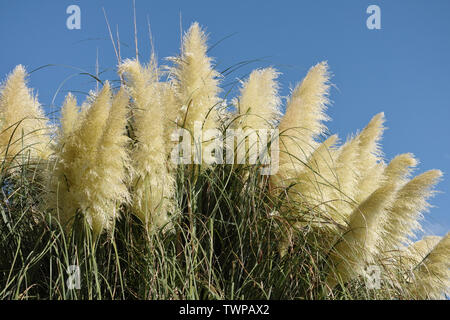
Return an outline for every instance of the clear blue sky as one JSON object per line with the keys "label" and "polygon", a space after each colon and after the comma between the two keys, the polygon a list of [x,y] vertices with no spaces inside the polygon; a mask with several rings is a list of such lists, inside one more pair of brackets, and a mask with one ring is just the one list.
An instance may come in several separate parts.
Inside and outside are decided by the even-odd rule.
{"label": "clear blue sky", "polygon": [[[445,172],[444,180],[437,186],[441,192],[431,202],[435,206],[427,216],[425,226],[427,233],[443,234],[450,230],[450,36],[450,0],[427,0],[367,1],[362,0],[268,1],[241,0],[213,1],[152,1],[136,0],[139,49],[143,59],[150,54],[147,26],[149,16],[158,58],[178,54],[180,39],[180,11],[182,15],[182,27],[185,31],[192,21],[197,21],[208,28],[211,44],[231,35],[211,51],[221,71],[238,62],[260,58],[264,60],[238,70],[229,76],[225,84],[245,75],[253,68],[272,65],[281,71],[282,94],[287,95],[290,87],[300,81],[310,67],[319,61],[327,60],[334,75],[332,81],[335,85],[331,92],[333,103],[329,110],[332,121],[328,123],[331,132],[336,132],[343,138],[363,127],[374,114],[384,110],[387,118],[387,129],[383,141],[383,147],[388,160],[400,153],[413,152],[421,161],[416,174],[436,167]],[[24,64],[29,71],[47,64],[55,64],[59,66],[41,69],[32,74],[30,84],[39,94],[40,101],[48,112],[56,91],[61,88],[54,101],[58,107],[67,91],[86,92],[95,85],[91,78],[63,65],[77,67],[94,74],[97,49],[103,79],[115,79],[116,60],[102,11],[104,6],[114,33],[118,24],[120,34],[122,57],[134,57],[132,1],[68,0],[12,1],[0,0],[0,74],[2,78],[18,64]],[[81,30],[67,30],[66,25],[66,9],[71,3],[81,7]],[[381,30],[368,30],[366,26],[366,9],[371,3],[381,7]]]}

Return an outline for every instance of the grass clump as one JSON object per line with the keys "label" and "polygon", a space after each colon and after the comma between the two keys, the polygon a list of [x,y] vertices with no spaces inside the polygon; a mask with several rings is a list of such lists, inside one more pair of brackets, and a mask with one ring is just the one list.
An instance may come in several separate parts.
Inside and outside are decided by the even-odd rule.
{"label": "grass clump", "polygon": [[[428,237],[415,243],[411,240],[420,228],[420,220],[442,172],[433,169],[411,179],[412,169],[417,162],[411,154],[399,155],[386,164],[379,145],[383,131],[384,114],[377,114],[362,131],[341,145],[337,135],[328,135],[326,125],[330,74],[325,61],[312,67],[304,79],[293,91],[287,103],[285,115],[281,114],[276,69],[268,68],[254,71],[242,85],[240,95],[229,106],[219,97],[221,74],[214,70],[211,58],[207,56],[206,34],[196,22],[185,35],[180,56],[169,59],[173,64],[166,68],[159,67],[154,56],[146,66],[135,60],[119,61],[120,88],[112,88],[106,81],[100,91],[92,91],[80,108],[70,93],[64,102],[59,129],[49,125],[37,101],[25,84],[25,69],[19,65],[8,78],[0,92],[2,169],[0,179],[0,299],[437,299],[448,293],[450,252],[449,237]],[[228,130],[278,130],[278,145],[267,139],[266,146],[279,153],[279,168],[271,175],[260,174],[266,164],[260,156],[262,148],[253,146],[249,137],[244,162],[228,163],[225,158],[234,160],[239,148],[226,141],[224,154],[216,147],[214,137],[226,135]],[[172,160],[179,150],[173,148],[180,142],[172,134],[183,129],[193,138],[193,150],[208,150],[212,163],[183,153],[184,161],[176,165]],[[367,270],[375,266],[380,271],[379,287],[373,288],[368,280]],[[70,266],[79,267],[79,288],[71,289]],[[214,130],[213,138],[196,134],[197,128]]]}

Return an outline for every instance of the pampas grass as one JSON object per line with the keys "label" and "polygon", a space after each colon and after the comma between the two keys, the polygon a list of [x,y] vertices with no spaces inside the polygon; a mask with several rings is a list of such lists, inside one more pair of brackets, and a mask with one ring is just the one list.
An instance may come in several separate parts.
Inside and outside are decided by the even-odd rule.
{"label": "pampas grass", "polygon": [[304,79],[293,91],[286,107],[286,113],[282,118],[279,125],[280,135],[280,164],[292,163],[294,165],[299,162],[304,162],[318,145],[316,139],[326,132],[326,127],[323,122],[330,119],[325,113],[326,107],[329,102],[328,98],[329,88],[329,74],[327,62],[322,62],[311,68]]}
{"label": "pampas grass", "polygon": [[450,284],[449,280],[450,264],[448,257],[450,253],[450,235],[448,232],[443,238],[437,237],[427,238],[422,245],[422,243],[418,244],[410,251],[413,255],[414,259],[413,270],[413,280],[411,285],[415,294],[422,299],[439,299],[443,297]]}
{"label": "pampas grass", "polygon": [[29,157],[33,159],[48,159],[50,152],[50,140],[51,128],[37,99],[26,85],[26,70],[22,65],[18,65],[10,75],[2,86],[0,90],[0,149],[2,160],[14,163],[20,165]]}
{"label": "pampas grass", "polygon": [[194,122],[199,121],[203,129],[217,128],[218,122],[217,108],[221,100],[218,95],[220,91],[219,84],[220,75],[217,71],[213,69],[213,59],[207,56],[207,36],[198,23],[193,23],[184,36],[180,56],[169,58],[175,65],[168,70],[172,78],[175,94],[176,115],[179,116],[179,124],[193,133],[194,127]]}
{"label": "pampas grass", "polygon": [[267,69],[256,70],[251,73],[247,81],[243,83],[240,96],[237,101],[238,117],[235,124],[238,128],[248,129],[248,128],[257,130],[262,129],[272,129],[280,116],[280,112],[279,107],[281,102],[278,93],[278,84],[276,80],[278,76],[278,72],[272,68],[265,68]]}
{"label": "pampas grass", "polygon": [[128,139],[125,135],[126,114],[128,99],[123,90],[118,93],[111,102],[111,92],[110,85],[106,82],[103,88],[98,94],[92,93],[79,115],[76,110],[76,103],[71,95],[67,97],[62,112],[62,124],[55,150],[54,164],[48,176],[48,201],[44,204],[52,210],[62,225],[69,229],[73,223],[76,215],[80,213],[97,236],[104,230],[112,230],[115,220],[119,215],[119,205],[128,200],[128,191],[125,185],[126,175],[125,167],[129,161],[125,148]]}
{"label": "pampas grass", "polygon": [[[284,116],[278,89],[278,71],[271,67],[255,70],[244,80],[231,108],[221,106],[220,74],[214,68],[213,59],[207,55],[207,35],[197,22],[184,34],[180,55],[169,59],[169,66],[158,66],[154,53],[147,65],[137,60],[119,60],[120,88],[112,88],[107,80],[100,90],[92,91],[80,108],[73,94],[68,93],[61,110],[61,118],[56,131],[45,116],[31,90],[26,87],[24,67],[19,66],[7,77],[0,94],[2,177],[0,236],[0,297],[6,299],[136,299],[441,299],[449,288],[450,236],[416,239],[423,214],[430,206],[428,202],[442,173],[437,169],[412,177],[418,162],[411,153],[401,154],[390,160],[384,158],[380,145],[385,121],[383,113],[376,114],[362,131],[341,143],[335,133],[330,135],[324,123],[329,119],[325,112],[330,103],[330,71],[326,61],[313,66],[287,100]],[[177,165],[171,161],[172,150],[178,141],[171,141],[174,130],[185,129],[192,134],[199,125],[224,136],[228,127],[237,130],[278,129],[280,168],[276,174],[269,176],[260,175],[261,163],[215,164],[204,161]],[[74,265],[82,268],[81,289],[71,291],[66,285],[67,268]],[[374,266],[381,270],[380,288],[372,289],[366,283],[366,269]],[[187,140],[211,151],[211,141],[198,141]]]}
{"label": "pampas grass", "polygon": [[154,60],[145,68],[136,61],[127,60],[118,69],[126,75],[128,80],[126,84],[133,102],[132,107],[133,112],[132,125],[135,138],[135,143],[131,151],[132,171],[133,209],[135,214],[148,226],[149,230],[167,225],[169,223],[168,212],[173,209],[174,181],[173,175],[169,173],[168,161],[166,151],[166,140],[165,130],[168,123],[163,103],[164,89],[168,89],[159,82],[157,66]]}

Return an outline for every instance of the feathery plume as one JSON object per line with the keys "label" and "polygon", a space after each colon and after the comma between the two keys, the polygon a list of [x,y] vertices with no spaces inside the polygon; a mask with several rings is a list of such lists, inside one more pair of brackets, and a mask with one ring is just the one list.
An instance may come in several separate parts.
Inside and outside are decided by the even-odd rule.
{"label": "feathery plume", "polygon": [[[308,216],[303,216],[302,221],[294,223],[293,228],[301,228],[307,225],[316,227],[329,227],[330,219],[328,212],[332,205],[330,202],[330,192],[335,179],[332,170],[334,166],[333,161],[333,147],[336,143],[338,139],[338,135],[332,135],[317,147],[310,157],[302,170],[297,172],[300,168],[293,168],[288,164],[284,164],[285,168],[271,177],[272,184],[279,188],[283,189],[289,187],[288,196],[296,204],[300,204],[305,208],[313,208]],[[287,238],[284,235],[279,245],[279,250],[282,257],[286,252],[289,243]],[[299,213],[294,210],[294,214]]]}
{"label": "feathery plume", "polygon": [[22,65],[18,65],[8,77],[6,81],[1,87],[0,98],[0,156],[14,162],[21,164],[23,161],[23,157],[28,158],[28,152],[31,158],[38,158],[47,159],[51,153],[50,142],[50,132],[51,128],[36,97],[26,84],[26,70]]}
{"label": "feathery plume", "polygon": [[168,161],[166,153],[164,117],[165,113],[162,101],[162,86],[158,81],[156,64],[144,68],[136,61],[127,60],[121,65],[119,70],[127,76],[127,85],[134,104],[134,116],[133,120],[136,140],[136,145],[132,151],[133,175],[132,183],[133,193],[132,202],[134,212],[150,230],[165,226],[169,223],[168,212],[173,209],[174,179],[168,171]]}
{"label": "feathery plume", "polygon": [[77,123],[79,112],[76,99],[70,92],[66,97],[63,106],[61,110],[61,128],[60,132],[64,134],[68,135],[72,134],[73,130],[74,130]]}
{"label": "feathery plume", "polygon": [[[57,214],[60,221],[68,231],[74,221],[75,216],[77,212],[81,212],[92,229],[96,232],[103,227],[107,220],[101,213],[97,212],[101,217],[92,217],[96,214],[91,205],[92,193],[91,189],[97,187],[94,182],[96,174],[95,169],[96,164],[95,162],[97,147],[107,119],[109,110],[109,101],[111,93],[109,83],[105,83],[105,85],[98,95],[90,94],[87,101],[83,106],[83,113],[78,116],[79,122],[77,130],[71,134],[67,132],[63,132],[59,141],[60,154],[58,154],[58,162],[56,165],[55,175],[52,189],[53,195],[57,197],[53,203],[58,205],[57,210]],[[63,117],[61,123],[66,123],[71,121]],[[100,221],[100,225],[93,225],[93,222]],[[71,114],[66,112],[65,117]]]}
{"label": "feathery plume", "polygon": [[[111,231],[115,219],[118,215],[118,205],[129,197],[124,183],[125,177],[125,165],[127,161],[125,148],[126,140],[125,131],[127,98],[122,90],[115,96],[111,107],[111,90],[107,81],[102,90],[96,95],[91,94],[82,114],[75,114],[74,106],[72,98],[68,97],[65,104],[65,109],[62,115],[62,131],[58,140],[57,157],[54,171],[50,178],[49,185],[50,189],[49,204],[55,212],[60,221],[68,230],[73,223],[76,214],[81,213],[92,230],[94,235],[98,236],[104,229]],[[75,124],[73,118],[77,119]]]}
{"label": "feathery plume", "polygon": [[[170,158],[170,154],[177,142],[176,141],[172,141],[171,136],[179,126],[183,119],[181,112],[177,103],[174,86],[172,80],[167,82],[160,82],[160,88],[161,96],[160,96],[162,108],[164,113],[164,122],[165,126],[164,131],[164,139],[166,147],[166,154],[167,158]],[[171,161],[167,162],[170,168],[173,165]]]}
{"label": "feathery plume", "polygon": [[327,62],[321,62],[310,69],[303,81],[295,88],[287,104],[286,111],[279,124],[280,140],[280,165],[287,163],[293,163],[298,165],[302,162],[305,162],[316,148],[318,143],[314,140],[325,132],[326,127],[322,122],[330,119],[325,113],[326,106],[330,103],[328,99],[329,87],[328,81],[330,77]]}
{"label": "feathery plume", "polygon": [[238,113],[239,119],[235,125],[243,129],[247,129],[247,128],[256,130],[263,129],[271,129],[280,116],[280,112],[279,107],[281,102],[278,93],[278,84],[276,80],[278,76],[278,72],[272,68],[267,68],[259,70],[254,70],[250,75],[247,81],[243,83],[240,97],[237,102],[238,106]]}
{"label": "feathery plume", "polygon": [[299,172],[296,179],[298,184],[296,185],[295,189],[301,197],[305,199],[311,205],[315,206],[324,203],[325,208],[329,206],[328,200],[330,200],[330,187],[334,182],[334,178],[332,168],[334,167],[331,149],[336,143],[338,139],[338,135],[332,135],[320,145],[317,148],[309,158],[305,167],[301,172]]}
{"label": "feathery plume", "polygon": [[386,222],[384,226],[386,236],[383,238],[382,249],[385,252],[397,249],[400,245],[410,243],[409,238],[414,237],[414,232],[420,230],[419,219],[422,217],[421,212],[425,211],[429,206],[427,199],[433,195],[432,187],[437,183],[442,175],[442,172],[438,170],[431,170],[417,176],[403,186],[398,192],[393,206],[389,211]]}
{"label": "feathery plume", "polygon": [[373,166],[382,156],[382,152],[380,147],[379,142],[385,129],[384,126],[384,122],[385,120],[383,111],[372,118],[369,123],[359,135],[360,157],[361,162],[363,161],[370,162]]}
{"label": "feathery plume", "polygon": [[379,145],[383,132],[385,129],[383,125],[384,121],[384,113],[379,113],[373,117],[369,123],[359,135],[358,133],[359,146],[358,169],[360,174],[357,194],[355,195],[355,199],[358,203],[362,201],[374,191],[376,190],[380,183],[385,166],[382,160],[382,153]]}
{"label": "feathery plume", "polygon": [[448,294],[450,286],[450,233],[447,233],[433,248],[415,268],[414,275],[413,291],[417,297],[424,299],[437,299],[444,298],[444,294]]}
{"label": "feathery plume", "polygon": [[170,71],[176,95],[176,103],[181,113],[183,119],[180,124],[184,123],[184,127],[192,132],[194,127],[194,121],[204,122],[203,129],[212,129],[218,127],[217,111],[216,109],[220,101],[218,95],[221,89],[218,87],[220,74],[212,67],[212,58],[207,56],[207,36],[196,21],[191,26],[183,38],[181,57],[171,58],[175,65]]}
{"label": "feathery plume", "polygon": [[[129,198],[128,190],[126,184],[127,178],[127,170],[129,170],[129,159],[126,147],[129,141],[125,130],[127,122],[128,103],[129,101],[128,96],[124,88],[121,88],[113,99],[107,120],[107,124],[100,141],[97,152],[97,188],[95,203],[101,204],[100,210],[104,212],[101,217],[108,215],[106,227],[109,231],[110,227],[109,224],[119,217],[118,210],[118,206],[122,203],[128,202]],[[92,226],[100,226],[99,221]],[[98,227],[96,232],[100,233],[102,231]],[[97,214],[92,217],[101,216]]]}
{"label": "feathery plume", "polygon": [[336,174],[336,187],[332,188],[330,198],[336,200],[334,204],[333,220],[339,225],[343,226],[347,226],[351,212],[354,210],[357,204],[354,199],[356,193],[359,174],[358,166],[359,148],[359,141],[358,137],[354,137],[341,146],[337,151],[337,155],[334,167],[332,171]]}
{"label": "feathery plume", "polygon": [[406,262],[411,271],[424,260],[427,256],[442,238],[443,237],[437,236],[426,236],[420,240],[415,242],[411,244],[407,247],[402,249],[399,256],[402,258],[406,258],[407,259],[402,261],[405,263]]}
{"label": "feathery plume", "polygon": [[411,173],[411,169],[417,165],[417,161],[411,153],[404,153],[406,154],[401,154],[397,156],[391,161],[389,165],[385,170],[383,174],[385,180],[396,182],[400,186],[404,184]]}
{"label": "feathery plume", "polygon": [[374,257],[377,253],[377,249],[381,234],[380,231],[386,216],[387,209],[391,206],[395,196],[396,183],[387,183],[379,188],[375,191],[353,211],[350,217],[348,230],[342,237],[334,247],[330,255],[335,274],[330,273],[327,280],[328,285],[332,288],[337,284],[340,278],[344,283],[350,280],[358,274],[363,274],[365,265],[372,262]]}
{"label": "feathery plume", "polygon": [[[383,232],[383,228],[388,220],[389,211],[394,203],[397,191],[400,185],[404,182],[405,178],[410,172],[410,168],[417,163],[411,154],[403,154],[394,158],[385,169],[383,175],[383,179],[380,183],[380,187],[375,191],[353,211],[349,217],[347,232],[342,237],[333,250],[331,258],[336,268],[337,275],[344,281],[348,281],[357,274],[363,274],[365,263],[371,263],[379,252],[380,244],[385,236]],[[329,285],[335,285],[337,280],[336,278],[329,277]]]}

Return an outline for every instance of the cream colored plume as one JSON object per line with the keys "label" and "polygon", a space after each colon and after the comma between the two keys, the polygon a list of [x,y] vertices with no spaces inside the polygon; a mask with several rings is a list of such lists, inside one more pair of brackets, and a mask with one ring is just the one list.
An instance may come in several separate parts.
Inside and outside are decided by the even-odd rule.
{"label": "cream colored plume", "polygon": [[327,280],[328,285],[332,288],[341,280],[345,283],[357,275],[363,274],[365,265],[372,262],[376,251],[380,235],[380,225],[386,213],[386,209],[391,205],[394,197],[395,185],[388,184],[378,189],[354,210],[350,217],[349,226],[347,231],[333,248],[330,256],[332,261],[333,271],[329,276]]}
{"label": "cream colored plume", "polygon": [[165,111],[163,103],[164,85],[159,82],[155,63],[144,69],[137,61],[126,60],[119,69],[127,78],[126,84],[134,103],[133,125],[136,142],[131,154],[133,170],[133,177],[131,186],[133,191],[132,204],[134,212],[150,230],[169,225],[169,213],[173,208],[174,178],[168,171],[168,161],[166,151]]}
{"label": "cream colored plume", "polygon": [[335,183],[335,177],[332,168],[334,167],[331,148],[335,145],[338,139],[338,135],[332,135],[320,145],[317,148],[309,158],[303,170],[297,173],[295,190],[299,196],[312,206],[314,206],[318,209],[323,208],[327,213],[331,202],[331,193],[332,187]]}
{"label": "cream colored plume", "polygon": [[357,137],[359,141],[359,149],[358,166],[357,168],[360,175],[358,185],[357,187],[358,191],[354,198],[358,203],[362,201],[374,191],[378,188],[382,179],[382,175],[385,168],[385,165],[382,160],[382,154],[379,142],[381,139],[384,129],[384,113],[379,113],[373,117],[369,123]]}
{"label": "cream colored plume", "polygon": [[427,200],[433,193],[432,188],[439,180],[442,174],[439,170],[431,170],[417,176],[403,186],[398,192],[394,203],[388,214],[386,222],[384,226],[386,236],[383,238],[382,249],[385,253],[391,250],[396,250],[400,245],[409,243],[409,239],[414,236],[414,232],[420,230],[419,220],[421,217],[421,213],[429,207]]}
{"label": "cream colored plume", "polygon": [[128,107],[129,98],[124,88],[121,88],[119,92],[114,96],[106,123],[106,127],[101,137],[98,148],[96,157],[98,176],[101,180],[98,181],[95,203],[104,203],[101,209],[108,217],[108,223],[119,216],[118,211],[118,205],[129,201],[129,196],[126,183],[128,179],[129,163],[127,148],[129,141],[126,131]]}
{"label": "cream colored plume", "polygon": [[390,181],[395,182],[399,186],[403,185],[407,180],[411,173],[411,169],[417,165],[417,161],[411,153],[404,153],[406,154],[401,154],[397,156],[393,159],[389,165],[385,170],[383,174],[383,178]]}
{"label": "cream colored plume", "polygon": [[273,186],[281,191],[284,188],[289,188],[289,194],[292,199],[299,202],[310,203],[311,207],[320,203],[325,202],[330,199],[329,194],[332,187],[335,182],[336,178],[333,172],[334,161],[333,156],[334,152],[333,147],[336,143],[338,139],[338,135],[332,135],[325,141],[318,145],[317,149],[311,154],[305,163],[302,168],[298,167],[294,168],[291,164],[286,163],[280,166],[278,173],[270,177]]}
{"label": "cream colored plume", "polygon": [[[287,171],[282,171],[285,175],[278,174],[271,177],[271,181],[277,188],[285,188],[290,187],[288,193],[290,200],[304,208],[311,208],[308,215],[302,215],[301,221],[293,224],[293,228],[301,228],[306,226],[329,229],[334,227],[334,222],[330,212],[334,209],[334,205],[331,192],[334,188],[336,178],[332,169],[334,167],[333,158],[334,151],[332,148],[336,143],[338,139],[338,135],[332,135],[320,145],[317,148],[309,158],[302,171],[297,171],[287,164]],[[279,245],[280,254],[283,256],[287,249],[289,243],[287,237],[283,237]],[[293,211],[293,216],[297,215],[297,211]],[[329,239],[322,239],[325,243]]]}
{"label": "cream colored plume", "polygon": [[[171,135],[179,128],[179,125],[183,118],[181,113],[179,107],[177,103],[173,82],[170,81],[166,82],[160,82],[160,88],[161,96],[160,96],[162,108],[165,116],[164,123],[164,139],[166,147],[166,152],[167,158],[170,158],[170,155],[173,149],[176,145],[178,141],[172,141]],[[170,160],[168,164],[172,171],[173,164]]]}
{"label": "cream colored plume", "polygon": [[5,83],[2,85],[0,95],[0,155],[3,161],[6,156],[8,163],[21,164],[26,161],[29,156],[32,162],[40,159],[47,159],[51,153],[50,140],[51,128],[36,97],[26,84],[26,79],[27,75],[25,69],[22,65],[18,65],[8,77]]}
{"label": "cream colored plume", "polygon": [[414,267],[413,276],[412,291],[416,297],[423,299],[440,299],[444,298],[444,294],[449,294],[450,286],[450,233],[447,233],[433,248],[424,255],[425,252],[419,252],[416,248],[416,253],[424,258]]}
{"label": "cream colored plume", "polygon": [[406,267],[413,271],[415,267],[419,265],[427,256],[442,238],[438,236],[426,236],[420,240],[410,244],[408,247],[401,249],[399,257],[403,258],[402,263],[406,265]]}
{"label": "cream colored plume", "polygon": [[280,111],[279,107],[281,102],[278,93],[278,84],[276,80],[278,76],[278,72],[272,68],[265,68],[267,69],[254,70],[250,75],[247,81],[243,83],[240,97],[237,102],[238,118],[235,122],[234,125],[240,128],[257,130],[262,129],[272,129],[275,123],[280,118]]}
{"label": "cream colored plume", "polygon": [[56,162],[54,171],[50,175],[49,187],[50,191],[48,205],[68,231],[74,221],[76,213],[80,213],[93,231],[94,235],[98,236],[104,229],[111,231],[115,220],[119,215],[118,206],[128,198],[128,192],[124,183],[126,176],[125,168],[127,161],[126,149],[127,138],[125,134],[126,114],[128,99],[123,90],[118,93],[111,103],[111,90],[108,81],[98,94],[91,94],[81,113],[77,115],[75,101],[69,96],[66,100],[62,111],[61,128],[56,149]]}
{"label": "cream colored plume", "polygon": [[66,97],[63,106],[61,110],[61,128],[60,132],[65,135],[70,136],[75,129],[77,123],[79,112],[76,99],[70,92]]}
{"label": "cream colored plume", "polygon": [[328,281],[330,285],[335,285],[339,278],[345,282],[349,280],[353,277],[364,272],[364,267],[374,261],[379,252],[380,244],[386,236],[383,228],[389,220],[389,214],[395,200],[398,189],[406,179],[410,172],[410,168],[417,163],[411,154],[403,154],[394,158],[385,169],[383,173],[383,178],[380,182],[380,187],[375,191],[353,211],[349,217],[348,225],[348,229],[332,250],[331,258],[334,266],[336,266],[336,277],[330,276]]}
{"label": "cream colored plume", "polygon": [[279,124],[280,140],[280,165],[288,163],[293,163],[294,167],[298,166],[302,167],[301,163],[306,161],[316,148],[318,144],[315,139],[324,133],[326,128],[323,122],[329,119],[325,112],[326,107],[329,102],[328,98],[329,88],[329,74],[327,62],[321,62],[310,69],[303,81],[294,90],[287,104],[286,111]]}
{"label": "cream colored plume", "polygon": [[337,151],[337,154],[332,171],[336,177],[336,182],[335,187],[330,189],[330,199],[335,200],[333,204],[335,209],[333,213],[333,220],[338,224],[342,226],[347,226],[351,212],[354,210],[357,205],[354,199],[357,189],[358,180],[360,173],[358,164],[359,158],[359,141],[358,137],[354,137],[341,146]]}
{"label": "cream colored plume", "polygon": [[218,128],[218,121],[217,108],[220,102],[218,95],[220,90],[219,86],[219,79],[220,75],[213,67],[211,58],[207,56],[207,36],[196,21],[191,26],[183,38],[182,49],[180,57],[171,58],[175,65],[170,70],[175,91],[176,105],[181,115],[179,125],[192,132],[194,126],[194,122],[198,121],[202,124],[204,129]]}

